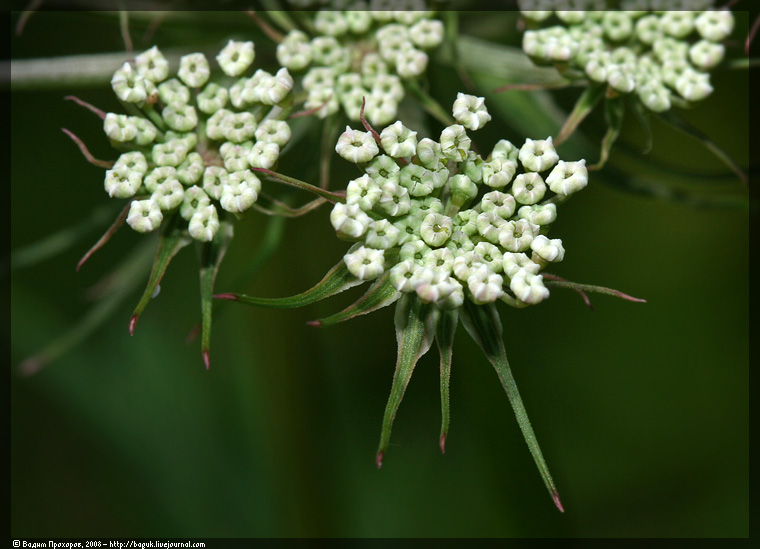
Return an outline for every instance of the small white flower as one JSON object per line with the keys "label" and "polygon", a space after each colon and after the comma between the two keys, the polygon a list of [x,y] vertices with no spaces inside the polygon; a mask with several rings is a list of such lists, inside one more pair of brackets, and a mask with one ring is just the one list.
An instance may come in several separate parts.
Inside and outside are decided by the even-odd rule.
{"label": "small white flower", "polygon": [[734,21],[733,15],[727,10],[713,10],[705,11],[696,18],[694,25],[701,36],[706,39],[715,42],[719,42],[726,39],[733,31]]}
{"label": "small white flower", "polygon": [[192,216],[189,221],[188,230],[189,234],[195,239],[204,242],[209,242],[215,237],[220,227],[217,210],[212,204],[203,208],[198,209]]}
{"label": "small white flower", "polygon": [[339,138],[335,148],[336,152],[342,157],[347,160],[354,163],[360,163],[369,162],[379,153],[379,149],[375,140],[370,133],[351,129],[348,125]]}
{"label": "small white flower", "polygon": [[504,219],[510,218],[514,213],[516,206],[515,198],[510,194],[497,191],[492,191],[485,194],[482,198],[480,204],[481,210],[484,212],[493,212],[500,217]]}
{"label": "small white flower", "polygon": [[542,262],[561,262],[564,258],[565,251],[561,239],[549,239],[543,235],[539,235],[533,239],[530,246],[534,253],[533,261],[539,264]]}
{"label": "small white flower", "polygon": [[111,113],[107,113],[104,122],[104,131],[111,140],[118,142],[127,142],[133,140],[137,136],[138,130],[132,118],[125,115]]}
{"label": "small white flower", "polygon": [[483,267],[487,267],[482,261],[481,257],[472,250],[463,252],[455,258],[452,270],[456,277],[463,281],[465,281],[477,270]]}
{"label": "small white flower", "polygon": [[669,10],[664,12],[660,18],[660,28],[664,33],[679,39],[684,38],[690,34],[694,28],[695,21],[693,12],[689,11],[673,11]]}
{"label": "small white flower", "polygon": [[240,144],[236,144],[229,142],[223,143],[219,150],[223,160],[225,169],[231,173],[245,170],[249,168],[248,158],[253,147],[252,142],[248,141]]}
{"label": "small white flower", "polygon": [[223,131],[225,124],[225,119],[229,116],[233,115],[233,112],[223,108],[221,108],[211,115],[206,122],[205,132],[210,139],[217,140],[221,140],[224,138]]}
{"label": "small white flower", "polygon": [[412,197],[423,197],[428,195],[443,184],[439,179],[435,173],[422,166],[410,163],[402,168],[399,173],[399,183],[406,188]]}
{"label": "small white flower", "polygon": [[506,222],[498,231],[498,243],[506,250],[512,252],[522,252],[528,250],[535,235],[532,224],[524,219],[517,219],[519,220]]}
{"label": "small white flower", "polygon": [[273,167],[279,158],[280,146],[273,142],[258,141],[253,146],[247,158],[248,163],[251,167],[269,169]]}
{"label": "small white flower", "polygon": [[258,126],[255,132],[255,137],[257,141],[276,143],[281,148],[285,146],[290,140],[292,133],[289,124],[283,120],[268,119],[261,122]]}
{"label": "small white flower", "polygon": [[398,110],[398,100],[391,95],[372,90],[366,99],[365,116],[370,123],[376,126],[386,125],[396,117]]}
{"label": "small white flower", "polygon": [[112,169],[117,170],[124,168],[130,171],[137,172],[143,175],[147,172],[147,161],[142,152],[136,151],[122,153],[115,163]]}
{"label": "small white flower", "polygon": [[176,180],[167,180],[157,186],[150,198],[156,202],[162,210],[166,211],[175,209],[182,204],[184,199],[184,188],[180,182]]}
{"label": "small white flower", "polygon": [[632,34],[634,27],[633,21],[628,13],[616,11],[609,11],[604,14],[602,21],[602,26],[606,35],[613,41],[618,42],[625,40]]}
{"label": "small white flower", "polygon": [[149,199],[145,200],[136,200],[131,203],[130,210],[127,218],[127,222],[133,230],[143,233],[151,232],[160,226],[163,219],[163,215],[159,206],[154,200]]}
{"label": "small white flower", "polygon": [[274,105],[283,101],[293,88],[293,81],[292,77],[289,73],[287,68],[281,68],[273,77],[265,78],[260,82],[258,86],[259,101],[265,105]]}
{"label": "small white flower", "polygon": [[545,171],[555,165],[559,159],[559,157],[553,145],[551,136],[545,140],[533,140],[528,138],[519,151],[518,158],[526,170],[537,172]]}
{"label": "small white flower", "polygon": [[215,200],[219,200],[221,197],[224,185],[228,183],[228,172],[223,167],[217,166],[209,166],[204,169],[202,188],[209,196]]}
{"label": "small white flower", "polygon": [[303,69],[311,63],[311,48],[308,37],[306,34],[298,30],[292,30],[277,47],[276,53],[277,59],[281,66],[297,71]]}
{"label": "small white flower", "polygon": [[194,88],[200,88],[206,83],[210,75],[210,70],[208,62],[205,56],[201,53],[195,53],[182,56],[180,60],[180,67],[178,73],[179,78],[188,86]]}
{"label": "small white flower", "polygon": [[227,76],[237,77],[245,72],[254,61],[255,55],[254,43],[252,41],[240,42],[229,40],[228,44],[219,53],[216,58],[219,65]]}
{"label": "small white flower", "polygon": [[159,185],[166,181],[173,180],[178,181],[176,168],[171,166],[163,166],[161,167],[156,167],[144,176],[143,184],[149,193],[153,193]]}
{"label": "small white flower", "polygon": [[428,62],[428,55],[424,52],[412,47],[399,51],[395,58],[396,71],[399,76],[406,79],[413,78],[422,75],[427,68]]}
{"label": "small white flower", "polygon": [[528,257],[525,253],[518,253],[508,252],[503,255],[502,265],[504,274],[511,279],[517,273],[522,269],[523,269],[532,274],[538,274],[541,265],[534,263],[532,259]]}
{"label": "small white flower", "polygon": [[194,106],[174,102],[168,105],[162,110],[162,117],[170,128],[177,131],[184,132],[192,131],[198,125],[198,116]]}
{"label": "small white flower", "polygon": [[712,93],[713,89],[710,83],[710,75],[707,73],[699,72],[692,69],[686,69],[676,81],[675,88],[681,96],[689,101],[699,101],[704,99]]}
{"label": "small white flower", "polygon": [[173,139],[162,143],[156,144],[151,151],[153,163],[159,166],[170,166],[177,167],[184,161],[188,153],[188,148],[184,141],[177,139]]}
{"label": "small white flower", "polygon": [[553,223],[557,217],[556,205],[552,203],[541,205],[530,205],[521,207],[518,211],[518,215],[521,219],[525,219],[532,224],[541,226]]}
{"label": "small white flower", "polygon": [[365,238],[365,245],[371,248],[380,249],[386,249],[393,248],[398,242],[400,235],[400,230],[392,225],[387,219],[380,219],[372,222],[369,226]]}
{"label": "small white flower", "polygon": [[364,235],[372,221],[372,220],[365,212],[361,210],[358,204],[348,204],[336,203],[330,215],[330,220],[339,237],[347,239],[359,239]]}
{"label": "small white flower", "polygon": [[155,46],[138,55],[135,59],[135,66],[137,71],[140,75],[154,83],[158,83],[163,81],[169,76],[169,63],[157,47]]}
{"label": "small white flower", "polygon": [[721,62],[725,54],[725,46],[722,44],[703,39],[692,45],[689,51],[689,57],[692,62],[697,68],[705,71],[713,68]]}
{"label": "small white flower", "polygon": [[394,288],[398,291],[406,293],[410,293],[414,291],[414,287],[419,278],[419,276],[425,268],[412,260],[405,260],[396,264],[390,271],[390,281]]}
{"label": "small white flower", "polygon": [[365,174],[360,177],[349,182],[346,191],[346,204],[358,204],[361,209],[365,211],[370,211],[377,203],[382,195],[382,191],[379,184],[372,179],[369,175]]}
{"label": "small white flower", "polygon": [[502,276],[491,271],[487,266],[483,265],[475,270],[467,279],[467,284],[474,302],[478,304],[492,303],[501,297],[504,293],[502,288],[503,282]]}
{"label": "small white flower", "polygon": [[637,92],[639,98],[647,108],[655,112],[664,112],[671,108],[671,93],[666,86],[656,81],[652,83],[648,83],[638,87]]}
{"label": "small white flower", "polygon": [[413,239],[403,244],[399,252],[399,259],[402,261],[410,260],[422,266],[425,266],[425,259],[428,254],[432,252],[431,248],[423,241],[419,239]]}
{"label": "small white flower", "polygon": [[388,216],[395,217],[407,214],[411,207],[411,201],[407,189],[393,180],[384,182],[381,187],[382,193],[378,203],[378,208]]}
{"label": "small white flower", "polygon": [[503,156],[494,156],[491,160],[482,164],[481,169],[481,175],[483,183],[494,189],[502,189],[512,181],[518,167],[517,161]]}
{"label": "small white flower", "polygon": [[204,172],[205,165],[203,159],[199,153],[195,152],[191,152],[181,164],[177,167],[177,175],[179,180],[183,185],[188,186],[195,184],[200,180]]}
{"label": "small white flower", "polygon": [[348,269],[353,275],[362,280],[369,280],[379,277],[384,271],[384,250],[373,249],[361,246],[353,252],[348,253],[344,257],[344,261]]}
{"label": "small white flower", "polygon": [[462,288],[460,283],[443,272],[431,269],[425,269],[432,272],[432,276],[429,275],[423,278],[419,283],[415,285],[415,292],[422,303],[443,303],[458,287]]}
{"label": "small white flower", "polygon": [[521,204],[530,205],[537,203],[544,197],[547,188],[544,181],[538,173],[534,172],[527,172],[516,177],[512,186],[512,193],[517,202]]}
{"label": "small white flower", "polygon": [[407,128],[399,121],[393,124],[384,128],[380,134],[381,144],[388,155],[394,158],[407,157],[413,156],[416,152],[417,140],[417,133]]}
{"label": "small white flower", "polygon": [[134,196],[142,184],[142,174],[138,171],[129,169],[125,166],[116,167],[116,164],[113,169],[107,170],[104,182],[105,189],[109,196],[115,198],[128,198]]}
{"label": "small white flower", "polygon": [[483,264],[487,265],[492,272],[499,273],[503,270],[503,255],[496,245],[486,242],[481,242],[474,246],[473,251],[478,257]]}
{"label": "small white flower", "polygon": [[308,91],[307,99],[303,107],[308,110],[317,109],[316,114],[318,118],[323,119],[339,111],[340,105],[335,90],[331,87],[315,87]]}
{"label": "small white flower", "polygon": [[175,77],[160,84],[157,88],[160,101],[166,105],[175,103],[178,104],[187,104],[190,99],[190,90],[177,79]]}
{"label": "small white flower", "polygon": [[342,11],[321,10],[316,13],[314,20],[314,27],[321,35],[340,36],[348,32],[349,28],[348,22]]}
{"label": "small white flower", "polygon": [[440,145],[436,142],[429,138],[424,138],[418,142],[416,149],[417,158],[422,164],[424,166],[428,168],[433,168],[437,166],[443,158]]}
{"label": "small white flower", "polygon": [[450,237],[453,231],[453,222],[450,217],[437,213],[430,213],[425,217],[420,226],[420,235],[424,242],[433,247],[438,247],[443,246]]}
{"label": "small white flower", "polygon": [[222,134],[225,140],[235,143],[242,143],[254,137],[257,126],[256,118],[251,112],[246,111],[238,113],[232,113],[225,117],[221,125]]}
{"label": "small white flower", "polygon": [[196,97],[198,109],[205,114],[212,115],[224,107],[228,101],[229,93],[227,89],[212,82],[206,85],[206,87]]}
{"label": "small white flower", "polygon": [[500,235],[501,229],[507,222],[495,212],[491,211],[492,212],[483,212],[478,215],[476,219],[476,224],[478,232],[485,239],[492,243],[498,243],[500,239]]}
{"label": "small white flower", "polygon": [[423,49],[430,49],[436,47],[443,41],[444,33],[444,26],[441,21],[434,19],[421,19],[410,28],[410,36],[415,45]]}
{"label": "small white flower", "polygon": [[251,207],[257,200],[259,192],[261,188],[261,184],[257,177],[249,170],[232,172],[228,176],[228,182],[223,188],[220,203],[223,209],[232,213],[240,213],[245,211]]}
{"label": "small white flower", "polygon": [[571,162],[559,161],[557,165],[545,180],[551,190],[557,194],[566,196],[574,193],[584,188],[588,183],[588,171],[585,164],[585,160],[581,160],[576,162]]}
{"label": "small white flower", "polygon": [[350,31],[355,34],[362,34],[368,31],[372,24],[373,23],[371,14],[363,10],[353,10],[351,11],[344,11],[343,13]]}
{"label": "small white flower", "polygon": [[424,257],[423,262],[424,266],[432,269],[438,273],[444,274],[447,276],[452,272],[455,259],[454,253],[447,247],[434,249]]}
{"label": "small white flower", "polygon": [[[114,92],[122,101],[130,103],[142,103],[149,97],[149,89],[154,89],[152,82],[148,81],[138,72],[129,63],[125,62],[122,67],[115,72],[111,80],[111,85]],[[147,84],[152,84],[149,88]]]}
{"label": "small white flower", "polygon": [[612,88],[622,93],[630,93],[635,89],[636,85],[634,70],[630,65],[612,63],[607,68],[607,82]]}
{"label": "small white flower", "polygon": [[460,123],[446,127],[442,132],[439,141],[440,142],[442,154],[447,158],[458,162],[462,162],[467,158],[467,154],[470,149],[471,144],[471,140],[467,135],[465,128]]}
{"label": "small white flower", "polygon": [[491,120],[491,116],[487,111],[484,98],[465,94],[459,92],[453,106],[453,115],[456,120],[466,128],[470,130],[478,130]]}
{"label": "small white flower", "polygon": [[510,288],[517,298],[519,300],[525,303],[532,304],[537,304],[549,297],[549,290],[544,286],[542,275],[534,274],[525,269],[521,269],[513,275],[510,281]]}
{"label": "small white flower", "polygon": [[454,219],[454,229],[456,233],[458,231],[469,237],[478,233],[477,223],[477,219],[480,213],[474,209],[468,209],[466,210],[460,210],[456,215]]}
{"label": "small white flower", "polygon": [[192,186],[184,190],[184,194],[182,203],[180,207],[180,214],[183,219],[189,221],[194,214],[199,210],[205,208],[211,204],[209,196],[205,192],[204,190],[197,186]]}

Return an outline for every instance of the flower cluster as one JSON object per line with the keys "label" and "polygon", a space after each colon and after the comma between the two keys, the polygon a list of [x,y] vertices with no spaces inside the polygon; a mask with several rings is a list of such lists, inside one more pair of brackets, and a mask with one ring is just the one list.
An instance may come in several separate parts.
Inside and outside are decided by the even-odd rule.
{"label": "flower cluster", "polygon": [[277,47],[277,58],[281,65],[295,71],[308,69],[303,78],[303,87],[307,93],[306,108],[316,110],[317,117],[324,118],[343,109],[350,120],[359,121],[362,98],[366,98],[366,117],[373,124],[384,125],[396,119],[398,106],[405,93],[402,80],[417,78],[425,72],[428,62],[427,50],[434,48],[442,42],[444,31],[442,22],[432,18],[429,11],[388,10],[374,11],[362,1],[352,6],[353,11],[319,10],[313,17],[314,38],[299,30],[291,30]]}
{"label": "flower cluster", "polygon": [[734,25],[733,15],[726,9],[710,9],[711,0],[682,0],[683,11],[673,11],[676,3],[659,0],[619,0],[619,9],[607,10],[607,3],[596,0],[523,0],[522,8],[555,8],[537,10],[523,9],[522,13],[531,26],[551,24],[537,30],[526,30],[523,39],[523,50],[537,62],[555,64],[567,77],[573,78],[573,69],[594,82],[605,83],[617,93],[636,93],[643,104],[654,112],[668,111],[674,101],[684,100],[691,102],[703,100],[712,93],[709,71],[722,61],[726,49],[722,43],[731,33]]}
{"label": "flower cluster", "polygon": [[545,236],[557,216],[557,204],[587,185],[588,175],[584,160],[569,162],[560,161],[551,140],[526,140],[520,147],[501,139],[485,159],[471,149],[471,140],[466,131],[481,129],[490,119],[482,98],[459,93],[452,110],[457,124],[444,128],[437,142],[429,138],[420,139],[399,121],[385,128],[376,138],[370,133],[346,128],[335,149],[344,158],[358,164],[366,174],[348,183],[345,204],[337,203],[331,213],[331,221],[340,238],[357,242],[343,258],[349,271],[360,280],[372,280],[389,271],[390,281],[398,292],[416,294],[422,303],[433,303],[441,309],[457,309],[466,298],[478,305],[502,300],[516,307],[539,303],[549,295],[540,272],[546,265],[563,260],[564,250],[561,240]]}
{"label": "flower cluster", "polygon": [[104,118],[104,130],[114,146],[123,153],[105,175],[105,189],[112,198],[132,199],[127,222],[136,232],[149,232],[158,228],[164,219],[177,213],[186,221],[189,233],[197,241],[211,241],[220,227],[220,209],[235,214],[247,211],[257,200],[262,185],[250,167],[270,168],[277,162],[281,149],[291,138],[290,126],[282,119],[287,114],[286,103],[294,82],[285,67],[273,75],[258,69],[251,78],[243,77],[255,58],[254,43],[229,41],[215,59],[227,77],[239,78],[228,87],[210,81],[211,67],[203,53],[188,54],[181,58],[177,77],[169,78],[169,63],[156,46],[151,48],[117,70],[111,81],[112,89],[132,115],[109,113]]}

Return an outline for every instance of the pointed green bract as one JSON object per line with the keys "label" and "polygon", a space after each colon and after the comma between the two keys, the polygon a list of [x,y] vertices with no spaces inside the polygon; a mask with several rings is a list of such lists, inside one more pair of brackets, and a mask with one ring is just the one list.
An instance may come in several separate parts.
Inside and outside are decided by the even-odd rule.
{"label": "pointed green bract", "polygon": [[343,260],[336,264],[317,285],[303,293],[288,297],[280,298],[260,298],[239,294],[229,294],[232,300],[246,304],[274,308],[296,308],[308,305],[329,297],[364,282],[350,273]]}
{"label": "pointed green bract", "polygon": [[736,174],[743,183],[747,186],[747,176],[733,159],[705,134],[677,114],[671,110],[660,114],[661,119],[668,124],[678,130],[702,142],[706,148],[710,151]]}
{"label": "pointed green bract", "polygon": [[579,293],[588,292],[599,293],[616,297],[629,301],[646,303],[646,300],[633,297],[620,291],[605,287],[585,284],[576,283],[564,280],[550,279],[545,282],[546,286],[553,286],[571,289]]}
{"label": "pointed green bract", "polygon": [[171,222],[167,224],[163,227],[158,249],[148,283],[140,300],[134,310],[130,324],[130,332],[133,332],[137,320],[149,303],[169,264],[178,251],[190,243],[191,239],[185,230],[180,227],[177,221],[180,216],[174,216]]}
{"label": "pointed green bract", "polygon": [[202,353],[207,369],[209,366],[209,355],[213,300],[213,285],[222,261],[234,234],[233,226],[230,220],[223,218],[220,223],[220,227],[215,236],[210,242],[200,244],[200,277],[202,324]]}
{"label": "pointed green bract", "polygon": [[502,338],[502,327],[498,312],[494,304],[480,306],[476,305],[469,300],[465,300],[462,318],[465,328],[475,341],[481,348],[494,367],[509,399],[526,442],[547,488],[552,496],[558,508],[563,511],[555,485],[544,459],[514,379],[511,372]]}
{"label": "pointed green bract", "polygon": [[453,345],[456,328],[458,324],[458,311],[456,309],[449,311],[442,311],[436,331],[436,339],[440,357],[440,376],[441,410],[442,419],[440,436],[439,441],[441,452],[445,454],[445,443],[447,438],[450,421],[450,376],[453,353]]}
{"label": "pointed green bract", "polygon": [[367,314],[374,311],[392,304],[398,300],[401,295],[390,282],[390,273],[386,272],[385,274],[372,284],[366,293],[357,301],[342,311],[322,319],[311,322],[310,324],[321,326],[330,325],[346,321],[361,315]]}
{"label": "pointed green bract", "polygon": [[579,98],[555,140],[555,145],[559,145],[569,137],[571,136],[578,126],[594,108],[604,95],[607,86],[595,84],[588,87]]}
{"label": "pointed green bract", "polygon": [[380,442],[377,455],[377,464],[380,468],[390,437],[393,421],[417,362],[429,349],[433,341],[439,310],[432,305],[424,304],[413,294],[404,294],[397,304],[395,314],[395,321],[398,350],[396,369],[394,375],[391,391],[384,415]]}
{"label": "pointed green bract", "polygon": [[620,96],[621,97],[607,98],[605,106],[605,117],[608,125],[608,129],[604,136],[601,144],[600,159],[595,165],[589,167],[589,169],[596,170],[602,169],[606,163],[609,157],[610,150],[620,134],[624,118],[625,110],[624,98]]}

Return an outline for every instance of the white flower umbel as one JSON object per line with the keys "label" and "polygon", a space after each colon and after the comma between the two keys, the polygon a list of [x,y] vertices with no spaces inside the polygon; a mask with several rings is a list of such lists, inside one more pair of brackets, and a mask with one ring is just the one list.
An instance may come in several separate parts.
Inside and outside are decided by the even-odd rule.
{"label": "white flower umbel", "polygon": [[[653,2],[634,2],[623,0],[614,0],[594,9],[590,3],[574,6],[572,11],[546,10],[523,11],[523,16],[533,22],[523,35],[523,50],[538,63],[554,63],[567,79],[581,79],[585,76],[594,82],[608,85],[611,93],[636,94],[644,106],[655,112],[667,111],[674,103],[674,96],[693,102],[704,100],[712,91],[705,73],[715,68],[723,60],[724,48],[722,42],[730,36],[734,27],[734,17],[728,9],[713,9],[709,1],[668,2],[660,0]],[[680,77],[688,69],[685,79]],[[692,71],[700,72],[696,77]]]}
{"label": "white flower umbel", "polygon": [[[390,284],[401,293],[414,293],[419,300],[441,309],[458,308],[467,299],[479,305],[501,300],[516,307],[539,303],[549,295],[539,271],[563,260],[565,251],[560,239],[550,239],[544,235],[557,217],[557,203],[586,186],[588,177],[584,161],[566,162],[560,160],[550,140],[527,140],[519,147],[505,140],[498,142],[486,161],[470,148],[471,141],[466,128],[459,124],[446,128],[439,143],[429,138],[416,141],[416,133],[397,122],[380,131],[382,147],[386,152],[358,165],[365,174],[347,183],[345,204],[336,203],[329,218],[339,237],[356,243],[345,257],[346,266],[358,278],[369,281],[388,271]],[[372,136],[349,128],[340,139],[339,148],[350,146],[359,151]],[[478,111],[487,112],[481,102],[464,99]],[[414,139],[415,151],[405,142]]]}

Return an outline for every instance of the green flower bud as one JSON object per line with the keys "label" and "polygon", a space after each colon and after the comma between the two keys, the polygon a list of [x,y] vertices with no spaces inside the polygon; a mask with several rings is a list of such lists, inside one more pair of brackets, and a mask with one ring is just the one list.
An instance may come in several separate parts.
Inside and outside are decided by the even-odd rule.
{"label": "green flower bud", "polygon": [[439,141],[441,146],[442,154],[448,159],[460,162],[467,158],[467,154],[470,149],[471,141],[467,134],[465,128],[461,125],[457,124],[446,127],[442,132]]}
{"label": "green flower bud", "polygon": [[407,79],[418,77],[424,73],[427,68],[428,62],[428,55],[424,52],[412,47],[399,51],[395,58],[396,71],[400,77]]}
{"label": "green flower bud", "polygon": [[503,254],[503,258],[502,263],[504,275],[511,279],[519,271],[523,269],[532,274],[538,274],[541,265],[534,263],[532,259],[528,257],[525,253],[518,253],[508,252]]}
{"label": "green flower bud", "polygon": [[248,160],[250,154],[253,147],[253,143],[249,141],[239,144],[235,144],[228,142],[223,143],[219,150],[223,160],[225,169],[231,173],[246,170],[250,167]]}
{"label": "green flower bud", "polygon": [[675,86],[677,92],[684,98],[689,101],[699,101],[704,99],[712,93],[713,89],[710,83],[710,74],[699,72],[692,69],[686,69],[683,73],[676,81]]}
{"label": "green flower bud", "polygon": [[414,291],[414,287],[424,267],[412,260],[405,260],[396,264],[390,271],[390,281],[394,288],[398,291],[406,293],[410,293]]}
{"label": "green flower bud", "polygon": [[256,116],[249,112],[245,111],[238,113],[232,113],[225,117],[221,125],[221,129],[224,139],[234,143],[241,143],[249,140],[254,137],[257,126]]}
{"label": "green flower bud", "polygon": [[467,285],[474,302],[479,305],[493,302],[500,298],[504,293],[502,288],[503,282],[502,276],[489,270],[487,266],[482,266],[474,271],[467,279]]}
{"label": "green flower bud", "polygon": [[295,71],[301,70],[310,64],[312,59],[311,48],[307,35],[301,31],[293,29],[277,47],[276,53],[277,59],[280,65]]}
{"label": "green flower bud", "polygon": [[623,41],[630,37],[634,29],[634,24],[632,18],[625,12],[610,11],[604,14],[602,21],[602,25],[606,36],[611,40],[617,42]]}
{"label": "green flower bud", "polygon": [[495,212],[491,211],[492,212],[483,212],[478,215],[476,219],[476,226],[479,234],[491,243],[498,243],[500,240],[501,229],[507,222]]}
{"label": "green flower bud", "polygon": [[412,131],[404,126],[399,120],[393,124],[384,128],[380,134],[381,144],[388,155],[394,158],[409,157],[413,156],[416,152],[417,140],[417,132]]}
{"label": "green flower bud", "polygon": [[111,140],[118,142],[128,142],[133,140],[137,136],[138,130],[132,118],[125,115],[111,113],[107,113],[104,122],[104,131]]}
{"label": "green flower bud", "polygon": [[531,243],[530,247],[533,251],[533,261],[539,265],[543,262],[561,262],[564,258],[565,251],[561,239],[549,239],[543,235],[538,235]]}
{"label": "green flower bud", "polygon": [[696,18],[694,25],[700,35],[706,39],[715,42],[719,42],[724,40],[733,32],[734,20],[733,15],[726,9],[721,10],[715,10],[705,11]]}
{"label": "green flower bud", "polygon": [[453,205],[459,208],[468,203],[478,195],[478,188],[467,175],[462,174],[458,174],[449,178],[448,183],[451,196],[451,201]]}
{"label": "green flower bud", "polygon": [[169,127],[174,130],[184,132],[193,130],[198,125],[198,118],[196,110],[193,106],[180,103],[171,103],[163,109],[162,116]]}
{"label": "green flower bud", "polygon": [[665,11],[660,18],[660,28],[664,33],[679,39],[685,38],[694,30],[694,14],[690,11]]}
{"label": "green flower bud", "polygon": [[552,203],[541,205],[531,205],[521,207],[518,211],[518,216],[534,225],[544,226],[552,223],[556,220],[557,214],[556,205]]}
{"label": "green flower bud", "polygon": [[455,258],[452,270],[456,277],[460,280],[465,281],[478,270],[482,268],[489,269],[483,262],[480,256],[473,251],[466,251]]}
{"label": "green flower bud", "polygon": [[232,213],[242,213],[251,207],[257,200],[261,188],[261,184],[258,178],[249,170],[243,171],[236,171],[229,174],[227,183],[223,188],[220,200],[220,204],[223,209]]}
{"label": "green flower bud", "polygon": [[481,242],[474,246],[473,252],[479,257],[480,261],[488,267],[493,273],[500,273],[503,269],[503,255],[497,246],[487,242]]}
{"label": "green flower bud", "polygon": [[172,139],[163,143],[156,144],[152,150],[152,161],[158,166],[170,166],[177,167],[184,161],[188,153],[188,148],[184,141],[177,139]]}
{"label": "green flower bud", "polygon": [[381,184],[388,180],[398,182],[400,169],[394,160],[390,157],[386,155],[379,155],[370,162],[365,168],[365,172],[379,184]]}
{"label": "green flower bud", "polygon": [[172,78],[162,83],[157,87],[159,98],[163,104],[187,104],[190,99],[190,90],[185,86],[176,78]]}
{"label": "green flower bud", "polygon": [[502,248],[511,252],[522,252],[528,250],[534,238],[536,233],[531,223],[524,219],[506,222],[498,231],[497,239]]}
{"label": "green flower bud", "polygon": [[183,185],[188,186],[196,184],[201,178],[204,172],[205,166],[203,159],[199,153],[195,152],[191,152],[183,162],[179,166],[177,169],[177,175],[179,180]]}
{"label": "green flower bud", "polygon": [[405,261],[410,260],[423,267],[425,263],[425,258],[432,250],[424,241],[417,239],[405,243],[401,248],[399,252],[399,261]]}
{"label": "green flower bud", "polygon": [[458,93],[457,98],[453,105],[453,115],[456,120],[466,128],[473,131],[481,128],[492,119],[485,106],[483,97],[478,97],[461,93]]}
{"label": "green flower bud", "polygon": [[532,304],[537,304],[549,297],[549,290],[543,285],[543,277],[532,273],[524,269],[520,269],[517,273],[514,274],[510,281],[510,288],[517,298],[519,300],[525,303]]}
{"label": "green flower bud", "polygon": [[364,235],[372,221],[370,217],[364,212],[360,208],[358,204],[348,204],[336,203],[330,215],[330,220],[339,237],[354,240],[359,239]]}
{"label": "green flower bud", "polygon": [[275,143],[281,148],[285,146],[290,141],[292,133],[289,125],[286,121],[270,119],[261,122],[258,126],[255,132],[255,137],[257,141]]}
{"label": "green flower bud", "polygon": [[545,183],[539,174],[535,172],[527,172],[516,177],[512,186],[512,192],[517,202],[529,205],[534,204],[543,199],[547,188]]}
{"label": "green flower bud", "polygon": [[484,212],[493,212],[503,219],[507,219],[512,216],[515,210],[516,206],[515,198],[510,194],[497,191],[491,191],[483,196],[480,203],[481,209]]}
{"label": "green flower bud", "polygon": [[501,156],[497,156],[488,162],[483,163],[481,169],[482,181],[491,188],[498,189],[502,189],[512,181],[518,166],[516,160],[507,159]]}
{"label": "green flower bud", "polygon": [[566,196],[574,193],[584,188],[588,182],[588,173],[584,159],[576,162],[570,162],[560,161],[550,174],[546,179],[546,183],[552,191],[560,195]]}
{"label": "green flower bud", "polygon": [[314,20],[314,27],[321,35],[340,36],[348,32],[349,28],[348,22],[343,13],[339,11],[321,10],[316,13]]}
{"label": "green flower bud", "polygon": [[521,147],[518,157],[525,169],[529,171],[539,172],[544,171],[554,166],[559,159],[559,157],[553,145],[551,136],[545,140],[538,140],[526,139],[525,144]]}
{"label": "green flower bud", "polygon": [[412,40],[415,45],[423,49],[431,49],[437,47],[443,41],[444,33],[444,27],[442,22],[438,20],[422,19],[411,27],[409,33]]}
{"label": "green flower bud", "polygon": [[155,88],[152,83],[139,74],[129,63],[125,62],[122,67],[115,72],[111,80],[111,86],[118,98],[125,102],[132,103],[143,103]]}
{"label": "green flower bud", "polygon": [[122,153],[115,163],[112,169],[117,170],[124,168],[129,171],[136,172],[142,175],[146,173],[148,168],[145,156],[138,151]]}
{"label": "green flower bud", "polygon": [[390,180],[382,184],[381,188],[382,193],[377,205],[378,209],[387,215],[394,217],[402,216],[408,213],[411,207],[411,201],[407,189],[394,181]]}
{"label": "green flower bud", "polygon": [[725,54],[725,46],[722,44],[703,39],[694,44],[689,51],[689,57],[692,63],[699,69],[706,71],[712,69],[722,61]]}
{"label": "green flower bud", "polygon": [[388,249],[396,246],[400,237],[400,230],[392,225],[389,221],[384,219],[373,221],[369,226],[365,238],[365,246],[377,249]]}
{"label": "green flower bud", "polygon": [[247,158],[248,163],[251,167],[269,169],[275,165],[279,157],[280,149],[277,143],[260,141],[254,144]]}
{"label": "green flower bud", "polygon": [[224,185],[226,185],[228,181],[228,172],[223,167],[217,166],[209,166],[204,169],[202,187],[208,196],[218,201],[221,197]]}

